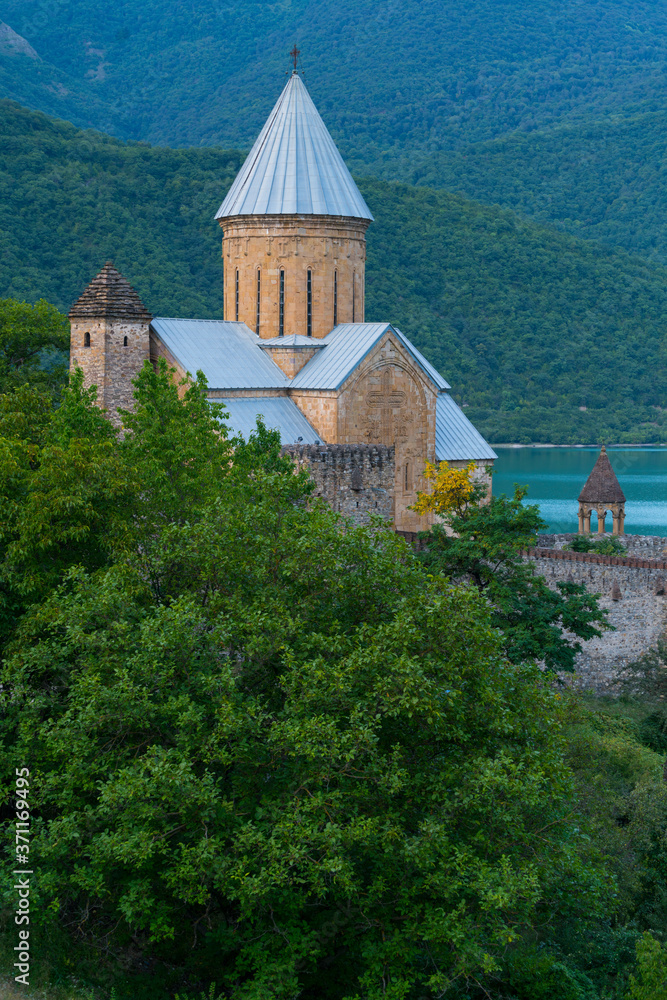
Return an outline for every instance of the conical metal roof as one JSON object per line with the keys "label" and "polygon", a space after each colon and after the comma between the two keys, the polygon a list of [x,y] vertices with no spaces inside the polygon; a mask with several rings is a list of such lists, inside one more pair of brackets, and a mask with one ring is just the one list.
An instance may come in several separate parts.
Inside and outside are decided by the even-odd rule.
{"label": "conical metal roof", "polygon": [[603,445],[599,456],[578,498],[580,502],[595,503],[624,503],[626,499],[611,465],[605,446]]}
{"label": "conical metal roof", "polygon": [[300,77],[295,72],[290,78],[257,140],[216,215],[216,219],[249,215],[297,214],[338,216],[364,219],[372,221],[373,217],[313,103]]}

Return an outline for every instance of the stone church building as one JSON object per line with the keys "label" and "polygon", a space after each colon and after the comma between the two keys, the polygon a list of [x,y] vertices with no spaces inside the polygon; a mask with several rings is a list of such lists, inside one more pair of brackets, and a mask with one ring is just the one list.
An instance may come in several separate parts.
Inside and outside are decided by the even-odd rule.
{"label": "stone church building", "polygon": [[71,308],[71,366],[83,367],[86,385],[97,384],[99,401],[113,417],[117,408],[132,405],[132,380],[146,359],[165,358],[181,378],[202,369],[212,398],[226,406],[230,431],[247,436],[261,413],[267,426],[279,430],[282,443],[298,464],[308,464],[320,493],[337,509],[363,522],[374,511],[392,520],[398,531],[421,531],[427,522],[409,509],[425,485],[421,475],[426,461],[475,462],[481,473],[497,457],[448,393],[450,386],[397,327],[388,322],[365,322],[365,233],[373,218],[297,72],[293,73],[216,216],[221,225],[224,268],[224,319],[208,320],[153,317],[123,276],[108,263]]}

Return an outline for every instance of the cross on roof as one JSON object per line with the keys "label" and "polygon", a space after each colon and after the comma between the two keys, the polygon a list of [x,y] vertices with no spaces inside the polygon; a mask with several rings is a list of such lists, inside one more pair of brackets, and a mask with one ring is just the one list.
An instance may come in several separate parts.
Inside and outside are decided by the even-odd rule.
{"label": "cross on roof", "polygon": [[290,55],[293,60],[294,68],[294,72],[297,73],[297,61],[301,51],[297,47],[296,42],[292,51],[291,49]]}

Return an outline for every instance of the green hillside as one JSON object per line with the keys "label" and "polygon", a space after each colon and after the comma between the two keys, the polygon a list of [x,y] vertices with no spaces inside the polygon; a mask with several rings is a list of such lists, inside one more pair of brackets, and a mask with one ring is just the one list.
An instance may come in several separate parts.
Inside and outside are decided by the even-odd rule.
{"label": "green hillside", "polygon": [[516,132],[500,138],[430,155],[416,164],[414,156],[384,167],[386,176],[399,176],[407,182],[448,189],[488,203],[495,203],[580,236],[618,246],[664,264],[667,260],[667,112],[660,110],[623,117],[610,116],[600,121],[563,125],[529,133]]}
{"label": "green hillside", "polygon": [[[456,397],[490,440],[593,441],[667,440],[662,408],[667,405],[664,332],[667,327],[667,270],[619,252],[552,231],[504,210],[441,191],[361,178],[361,189],[377,219],[368,233],[367,320],[393,320],[451,381]],[[33,300],[44,297],[66,310],[106,259],[113,259],[155,314],[209,317],[222,313],[220,233],[212,218],[241,161],[240,153],[211,149],[171,150],[115,140],[2,102],[0,112],[0,294]]]}
{"label": "green hillside", "polygon": [[0,18],[32,46],[37,57],[20,54],[5,44],[0,94],[83,125],[93,125],[124,137],[172,145],[248,145],[262,125],[289,68],[288,52],[296,39],[302,51],[306,79],[321,112],[346,155],[373,165],[402,151],[434,151],[505,134],[514,129],[531,130],[566,119],[605,115],[650,101],[656,109],[663,105],[667,56],[667,8],[644,0],[566,0],[558,5],[507,0],[500,6],[492,0],[397,0],[379,5],[372,0],[287,0],[277,5],[258,0],[228,0],[220,5],[204,0],[129,0],[115,6],[95,0],[64,4],[51,0],[1,0]]}

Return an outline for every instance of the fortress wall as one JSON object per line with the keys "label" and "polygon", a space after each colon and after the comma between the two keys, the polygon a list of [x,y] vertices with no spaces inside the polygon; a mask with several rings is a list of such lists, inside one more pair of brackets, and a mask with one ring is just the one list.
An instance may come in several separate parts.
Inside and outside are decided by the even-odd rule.
{"label": "fortress wall", "polygon": [[281,453],[288,454],[299,468],[307,468],[316,485],[314,496],[326,500],[332,509],[359,524],[367,524],[371,515],[377,515],[387,520],[392,520],[394,515],[395,448],[381,445],[291,445],[283,448]]}
{"label": "fortress wall", "polygon": [[[561,547],[529,549],[525,556],[534,563],[537,570],[553,588],[560,581],[570,581],[585,585],[588,592],[600,594],[600,606],[608,611],[608,620],[615,630],[604,632],[602,636],[581,643],[583,650],[577,655],[575,675],[563,675],[562,679],[568,684],[600,694],[620,695],[627,666],[656,645],[667,625],[667,599],[665,592],[667,577],[667,559],[662,553],[667,540],[657,536],[624,536],[623,541],[634,554],[626,557],[613,557],[590,553],[563,552],[562,545],[572,539],[572,535],[540,536],[540,541],[559,542]],[[614,584],[618,585],[620,596],[611,597]],[[661,558],[648,558],[646,554],[660,553]]]}
{"label": "fortress wall", "polygon": [[576,583],[584,584],[589,592],[610,595],[615,580],[623,593],[639,595],[654,593],[661,588],[664,592],[667,575],[667,558],[653,559],[637,556],[617,557],[605,556],[593,553],[578,553],[554,549],[532,548],[525,554],[535,564],[537,571],[550,582],[571,580]]}
{"label": "fortress wall", "polygon": [[[636,535],[626,534],[620,537],[620,540],[627,550],[628,556],[641,556],[653,559],[659,559],[667,557],[667,538],[662,536]],[[565,545],[571,542],[573,538],[578,537],[573,533],[563,533],[559,534],[546,534],[538,536],[538,548],[562,550]],[[612,534],[608,532],[602,535],[593,532],[591,537],[597,540],[601,538],[608,539],[612,538]]]}

